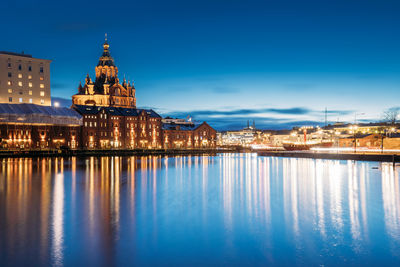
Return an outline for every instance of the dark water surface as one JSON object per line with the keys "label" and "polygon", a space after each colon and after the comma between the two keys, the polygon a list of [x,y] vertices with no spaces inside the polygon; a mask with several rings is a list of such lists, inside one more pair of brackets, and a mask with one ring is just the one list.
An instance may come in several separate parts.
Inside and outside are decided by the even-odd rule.
{"label": "dark water surface", "polygon": [[253,154],[226,154],[215,156],[159,157],[111,157],[31,159],[5,159],[0,161],[0,266],[122,266],[167,265],[171,266],[240,265],[256,266],[265,265],[291,266],[340,265],[361,265],[400,266],[400,193],[399,170],[386,163],[259,157]]}

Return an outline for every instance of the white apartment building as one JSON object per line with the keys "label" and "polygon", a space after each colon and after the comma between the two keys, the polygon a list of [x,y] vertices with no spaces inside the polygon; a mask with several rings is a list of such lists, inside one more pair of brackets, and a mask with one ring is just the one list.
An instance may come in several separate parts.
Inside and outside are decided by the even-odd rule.
{"label": "white apartment building", "polygon": [[51,105],[50,84],[50,66],[51,60],[34,58],[30,55],[22,53],[21,54],[9,52],[0,51],[0,103],[18,104],[23,103],[30,103],[40,105],[49,106]]}

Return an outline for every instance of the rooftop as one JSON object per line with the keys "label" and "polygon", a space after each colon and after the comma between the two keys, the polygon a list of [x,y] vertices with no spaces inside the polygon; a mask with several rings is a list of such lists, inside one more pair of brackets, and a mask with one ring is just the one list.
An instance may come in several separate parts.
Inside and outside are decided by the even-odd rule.
{"label": "rooftop", "polygon": [[12,104],[0,103],[0,122],[13,123],[45,124],[70,125],[82,125],[82,117],[79,113],[72,109],[63,107],[59,107],[43,106],[32,104]]}
{"label": "rooftop", "polygon": [[155,118],[161,118],[161,116],[157,113],[151,109],[138,109],[132,108],[112,107],[94,106],[78,105],[74,105],[74,108],[81,114],[96,114],[103,110],[105,110],[107,113],[114,114],[117,116],[139,116],[141,112],[146,112],[150,117]]}
{"label": "rooftop", "polygon": [[19,56],[24,57],[32,58],[32,55],[26,54],[24,52],[20,53],[8,52],[4,51],[0,51],[0,54],[7,55]]}

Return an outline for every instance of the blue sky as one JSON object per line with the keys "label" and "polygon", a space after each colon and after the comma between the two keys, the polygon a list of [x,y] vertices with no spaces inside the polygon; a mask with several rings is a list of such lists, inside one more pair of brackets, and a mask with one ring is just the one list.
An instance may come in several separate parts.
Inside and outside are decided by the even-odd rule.
{"label": "blue sky", "polygon": [[87,73],[94,77],[94,68],[101,53],[104,33],[108,33],[111,53],[115,60],[121,75],[134,80],[137,92],[137,103],[139,107],[152,107],[161,114],[185,117],[191,115],[198,120],[205,120],[218,129],[233,129],[245,126],[248,119],[255,120],[259,128],[283,128],[304,124],[323,123],[325,106],[329,112],[328,121],[354,121],[354,113],[360,113],[358,120],[380,120],[383,109],[399,106],[400,92],[400,1],[294,1],[217,1],[94,1],[7,1],[2,5],[7,10],[0,19],[1,34],[0,50],[29,53],[34,56],[53,60],[51,67],[52,97],[68,99],[76,92],[79,81],[83,81]]}

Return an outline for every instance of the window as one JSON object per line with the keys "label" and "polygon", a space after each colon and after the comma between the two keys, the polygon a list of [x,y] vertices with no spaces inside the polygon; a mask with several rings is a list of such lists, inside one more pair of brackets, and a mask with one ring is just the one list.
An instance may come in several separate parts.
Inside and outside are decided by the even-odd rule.
{"label": "window", "polygon": [[19,98],[19,102],[22,103],[23,101],[23,99],[21,98]]}
{"label": "window", "polygon": [[18,86],[22,87],[22,82],[20,80],[18,83]]}
{"label": "window", "polygon": [[41,99],[41,104],[44,104],[45,103],[44,99]]}
{"label": "window", "polygon": [[40,88],[44,88],[44,84],[40,84]]}
{"label": "window", "polygon": [[34,86],[33,85],[32,82],[29,82],[28,85],[30,87]]}
{"label": "window", "polygon": [[29,103],[33,103],[32,98],[30,98],[29,101]]}
{"label": "window", "polygon": [[20,72],[18,75],[18,78],[22,78],[22,74]]}
{"label": "window", "polygon": [[45,92],[44,91],[40,91],[40,96],[44,96],[45,94]]}
{"label": "window", "polygon": [[12,77],[12,73],[10,72],[8,72],[8,77]]}
{"label": "window", "polygon": [[32,67],[30,66],[28,66],[28,71],[32,71]]}
{"label": "window", "polygon": [[9,102],[12,102],[12,97],[9,97]]}
{"label": "window", "polygon": [[43,66],[41,66],[40,69],[40,73],[43,73],[44,71]]}
{"label": "window", "polygon": [[85,120],[85,127],[87,127],[87,122]]}
{"label": "window", "polygon": [[18,70],[22,70],[22,65],[20,64],[19,63]]}
{"label": "window", "polygon": [[12,67],[10,62],[8,62],[8,68],[11,68]]}
{"label": "window", "polygon": [[12,89],[8,89],[8,93],[12,93],[14,91]]}
{"label": "window", "polygon": [[32,90],[29,90],[29,95],[32,95]]}
{"label": "window", "polygon": [[9,86],[12,85],[12,81],[8,81],[7,83]]}
{"label": "window", "polygon": [[41,75],[40,80],[44,80],[44,76],[43,78]]}
{"label": "window", "polygon": [[28,78],[29,80],[33,78],[32,77],[31,75],[28,75]]}

